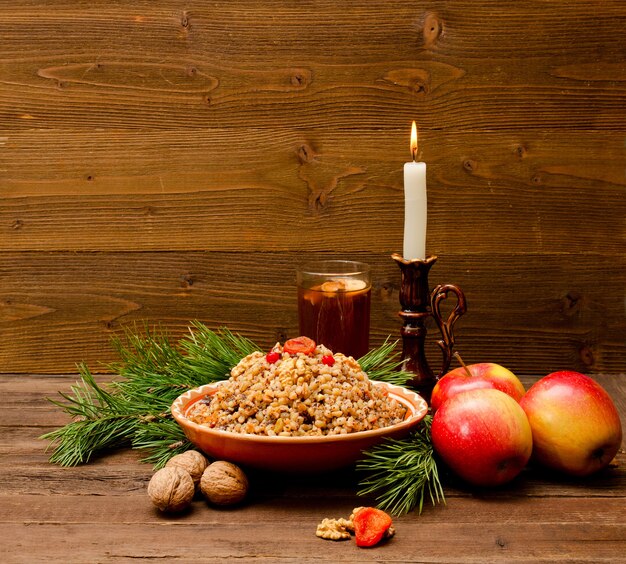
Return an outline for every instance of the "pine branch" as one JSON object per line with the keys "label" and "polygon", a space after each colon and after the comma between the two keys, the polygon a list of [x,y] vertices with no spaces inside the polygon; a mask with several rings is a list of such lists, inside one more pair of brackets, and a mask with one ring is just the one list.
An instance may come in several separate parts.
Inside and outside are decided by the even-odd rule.
{"label": "pine branch", "polygon": [[157,413],[168,409],[174,399],[186,390],[194,388],[205,383],[187,368],[185,359],[181,351],[172,344],[166,335],[148,331],[142,336],[127,331],[125,342],[115,339],[114,343],[121,360],[109,367],[123,378],[115,384],[118,392],[131,400],[150,407],[149,413]]}
{"label": "pine branch", "polygon": [[171,418],[157,417],[158,418],[146,419],[137,427],[133,442],[133,448],[147,450],[148,454],[141,462],[152,463],[155,470],[162,468],[171,457],[193,448],[192,443],[187,439],[178,423]]}
{"label": "pine branch", "polygon": [[[257,349],[252,342],[225,329],[215,332],[200,323],[194,323],[191,335],[174,346],[165,335],[146,330],[144,337],[127,330],[125,343],[118,339],[114,342],[121,360],[110,367],[122,378],[109,384],[107,391],[98,385],[86,365],[79,366],[81,381],[71,388],[72,394],[60,393],[64,401],[49,400],[75,419],[64,427],[43,435],[43,439],[49,440],[54,448],[50,461],[65,466],[74,466],[88,461],[97,453],[106,449],[135,445],[153,452],[147,457],[161,464],[179,451],[170,449],[168,439],[175,434],[177,438],[172,443],[185,439],[175,422],[169,420],[171,403],[185,391],[213,381],[227,378],[231,369],[244,356]],[[154,421],[161,421],[165,434],[162,442],[154,441],[159,428]]]}
{"label": "pine branch", "polygon": [[401,386],[405,386],[407,382],[413,375],[400,369],[402,362],[396,349],[398,341],[390,341],[389,336],[380,347],[371,350],[358,361],[361,367],[371,380],[377,380]]}
{"label": "pine branch", "polygon": [[187,372],[201,382],[196,385],[201,385],[214,381],[228,378],[230,371],[242,358],[260,349],[251,340],[234,334],[226,328],[222,328],[219,333],[215,333],[197,321],[192,323],[189,336],[179,342],[180,347],[185,354],[185,367]]}
{"label": "pine branch", "polygon": [[68,403],[49,400],[76,419],[64,427],[43,435],[42,439],[49,440],[55,448],[49,461],[65,466],[73,466],[88,462],[94,453],[106,449],[129,445],[135,430],[136,418],[131,404],[124,399],[106,391],[97,384],[87,366],[83,365],[78,367],[81,375],[81,381],[72,387],[73,395],[60,394]]}
{"label": "pine branch", "polygon": [[396,515],[408,513],[417,507],[420,514],[427,494],[433,505],[440,502],[445,503],[445,498],[439,477],[437,464],[430,436],[431,416],[426,416],[419,428],[404,440],[388,440],[365,453],[365,457],[357,465],[357,470],[369,473],[368,477],[361,481],[359,495],[367,495],[374,494],[379,508]]}

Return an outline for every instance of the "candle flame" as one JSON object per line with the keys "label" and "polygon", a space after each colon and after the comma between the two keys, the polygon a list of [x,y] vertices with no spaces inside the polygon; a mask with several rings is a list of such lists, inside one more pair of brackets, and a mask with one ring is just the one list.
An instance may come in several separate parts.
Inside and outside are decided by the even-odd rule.
{"label": "candle flame", "polygon": [[416,123],[414,120],[412,123],[410,143],[410,148],[413,160],[416,160],[418,146],[417,137],[417,130]]}

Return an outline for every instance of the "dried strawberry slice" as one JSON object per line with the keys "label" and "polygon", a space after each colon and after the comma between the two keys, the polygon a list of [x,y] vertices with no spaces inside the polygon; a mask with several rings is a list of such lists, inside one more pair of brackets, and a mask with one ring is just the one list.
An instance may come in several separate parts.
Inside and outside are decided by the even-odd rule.
{"label": "dried strawberry slice", "polygon": [[305,336],[301,336],[296,338],[290,339],[285,342],[283,348],[284,352],[292,354],[302,353],[308,355],[314,352],[316,347],[316,343],[311,339]]}
{"label": "dried strawberry slice", "polygon": [[356,513],[353,518],[353,522],[355,533],[355,538],[357,546],[362,547],[372,547],[382,540],[386,532],[392,526],[392,520],[390,516],[383,511],[373,507],[362,507]]}

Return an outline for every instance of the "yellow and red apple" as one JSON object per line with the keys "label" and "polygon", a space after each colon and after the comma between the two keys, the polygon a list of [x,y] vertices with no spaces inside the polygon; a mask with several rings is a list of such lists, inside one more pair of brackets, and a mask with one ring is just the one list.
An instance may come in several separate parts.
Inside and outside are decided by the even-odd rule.
{"label": "yellow and red apple", "polygon": [[448,399],[461,392],[476,389],[497,389],[507,394],[518,402],[525,393],[525,388],[518,378],[511,371],[500,365],[493,363],[479,363],[457,368],[449,372],[438,380],[432,391],[430,403],[432,410],[435,411]]}
{"label": "yellow and red apple", "polygon": [[432,442],[435,450],[451,470],[470,484],[481,486],[495,486],[508,482],[517,476],[526,465],[531,455],[532,447],[532,432],[526,415],[516,400],[502,391],[492,389],[476,389],[458,393],[444,402],[434,414],[431,427]]}
{"label": "yellow and red apple", "polygon": [[533,433],[533,459],[546,467],[575,476],[587,476],[607,466],[619,450],[622,439],[622,427],[618,412],[608,393],[590,377],[573,371],[560,371],[548,375],[531,386],[520,402],[528,418]]}

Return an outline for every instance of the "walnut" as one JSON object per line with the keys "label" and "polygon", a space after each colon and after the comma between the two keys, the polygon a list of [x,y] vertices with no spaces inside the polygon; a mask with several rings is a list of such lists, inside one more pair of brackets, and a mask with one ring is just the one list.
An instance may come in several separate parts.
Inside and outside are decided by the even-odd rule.
{"label": "walnut", "polygon": [[[352,523],[356,514],[359,510],[363,509],[363,506],[360,506],[353,509],[351,514],[349,517],[349,521]],[[353,527],[352,528],[353,530]]]}
{"label": "walnut", "polygon": [[200,489],[209,501],[217,505],[230,505],[235,504],[243,500],[247,493],[248,487],[248,480],[246,476],[240,468],[234,464],[224,461],[217,461],[209,465],[203,473],[200,483]]}
{"label": "walnut", "polygon": [[179,467],[188,472],[196,486],[199,484],[202,475],[208,464],[207,459],[199,452],[194,450],[190,450],[172,457],[167,463],[165,467]]}
{"label": "walnut", "polygon": [[316,536],[321,538],[331,540],[347,540],[351,538],[351,533],[354,531],[352,522],[343,518],[337,519],[324,518],[321,523],[317,525]]}
{"label": "walnut", "polygon": [[153,503],[159,510],[167,512],[176,512],[185,509],[192,501],[195,491],[193,480],[188,472],[179,467],[174,466],[170,467],[165,467],[157,471],[152,477],[148,485],[148,493]]}

